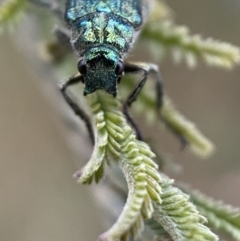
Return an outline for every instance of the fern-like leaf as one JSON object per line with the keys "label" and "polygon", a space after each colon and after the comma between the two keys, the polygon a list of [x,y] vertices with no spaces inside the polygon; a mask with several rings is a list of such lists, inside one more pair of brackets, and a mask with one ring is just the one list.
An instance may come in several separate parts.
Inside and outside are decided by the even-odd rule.
{"label": "fern-like leaf", "polygon": [[196,206],[200,213],[206,217],[210,226],[220,231],[223,231],[234,238],[236,240],[240,240],[240,209],[225,204],[221,201],[215,200],[205,195],[198,191],[194,190],[192,190],[183,186],[181,186],[181,190],[182,189],[190,195],[191,199]]}
{"label": "fern-like leaf", "polygon": [[191,36],[187,27],[181,26],[176,26],[170,21],[160,21],[156,22],[151,22],[146,25],[142,34],[142,38],[154,42],[163,47],[160,49],[165,50],[171,48],[174,58],[175,62],[179,62],[184,59],[190,67],[194,67],[197,62],[198,57],[203,60],[209,65],[224,68],[231,68],[240,62],[240,52],[239,48],[232,45],[228,43],[221,42],[210,38],[203,40],[200,35],[195,35]]}
{"label": "fern-like leaf", "polygon": [[167,232],[174,241],[212,241],[218,240],[217,236],[211,232],[209,228],[204,225],[206,218],[201,215],[193,204],[189,200],[189,196],[184,193],[179,189],[172,186],[173,181],[166,177],[167,176],[162,175],[162,183],[161,181],[162,192],[161,196],[162,200],[162,204],[155,203],[153,217],[156,221],[160,223],[159,229],[162,233],[162,227]]}
{"label": "fern-like leaf", "polygon": [[162,114],[163,119],[166,123],[172,130],[174,132],[181,137],[182,136],[187,142],[187,143],[192,151],[202,157],[210,156],[209,155],[213,153],[214,147],[213,143],[202,134],[197,128],[194,123],[193,123],[188,120],[178,111],[176,109],[173,105],[170,99],[166,96],[164,99],[164,104],[161,111],[161,116]]}
{"label": "fern-like leaf", "polygon": [[[159,114],[156,110],[156,97],[152,94],[152,90],[153,86],[148,84],[144,86],[144,89],[139,97],[139,101],[134,102],[133,111],[134,111],[142,115],[148,109],[148,115],[144,115],[150,123],[155,123],[159,120],[163,122],[168,129],[180,140],[183,145],[186,144],[194,154],[196,154],[201,157],[207,157],[211,155],[214,150],[214,146],[212,142],[200,132],[200,130],[190,121],[183,116],[174,106],[172,102],[168,96],[164,96],[163,101],[163,105]],[[129,93],[134,87],[134,81],[132,78],[128,78],[127,80],[123,82],[124,84],[122,93]]]}
{"label": "fern-like leaf", "polygon": [[172,15],[172,11],[168,5],[163,1],[152,0],[150,3],[150,7],[151,13],[149,17],[148,21],[153,22],[170,18]]}
{"label": "fern-like leaf", "polygon": [[11,29],[13,25],[14,25],[19,22],[20,18],[22,17],[27,4],[27,0],[5,0],[0,6],[0,30],[6,29]]}
{"label": "fern-like leaf", "polygon": [[102,176],[102,168],[104,160],[109,159],[113,159],[117,161],[125,176],[128,186],[128,195],[126,203],[122,212],[113,226],[106,232],[99,236],[99,241],[113,241],[119,239],[123,241],[130,237],[137,238],[143,229],[144,219],[155,218],[174,241],[184,240],[191,241],[217,240],[216,236],[203,224],[205,218],[199,214],[194,205],[188,202],[188,196],[176,188],[171,186],[173,182],[167,178],[161,179],[160,175],[157,171],[157,166],[152,160],[153,154],[146,143],[137,140],[131,129],[126,122],[120,109],[119,101],[106,93],[102,91],[98,91],[88,97],[94,118],[96,142],[92,157],[88,164],[87,164],[78,179],[83,183],[88,183],[92,181],[93,176],[100,172],[97,176]]}
{"label": "fern-like leaf", "polygon": [[154,155],[146,144],[136,140],[135,136],[125,120],[121,110],[119,101],[103,91],[99,91],[87,97],[93,114],[95,131],[95,145],[93,153],[90,160],[81,172],[75,173],[81,183],[91,183],[94,176],[97,181],[102,177],[104,161],[109,160],[113,160],[117,161],[123,172],[127,181],[129,191],[127,201],[121,214],[115,224],[106,232],[99,237],[99,240],[113,241],[118,239],[125,240],[128,236],[137,237],[143,229],[143,220],[151,217],[153,210],[152,202],[161,203],[160,195],[161,191],[160,182],[160,176],[157,170],[157,166],[151,159]]}

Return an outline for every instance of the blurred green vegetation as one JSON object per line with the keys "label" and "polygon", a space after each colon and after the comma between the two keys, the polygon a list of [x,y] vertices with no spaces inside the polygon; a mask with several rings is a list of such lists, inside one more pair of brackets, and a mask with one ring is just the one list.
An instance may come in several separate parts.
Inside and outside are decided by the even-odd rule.
{"label": "blurred green vegetation", "polygon": [[[64,135],[59,134],[62,125],[55,111],[44,98],[43,93],[37,82],[40,81],[33,70],[29,70],[27,62],[10,41],[17,41],[17,34],[13,31],[11,35],[7,38],[1,36],[0,43],[0,65],[1,77],[0,100],[0,131],[1,135],[0,142],[1,187],[0,196],[2,203],[0,207],[1,221],[0,238],[5,241],[52,240],[82,240],[78,233],[86,233],[84,240],[94,240],[102,229],[99,225],[100,218],[89,214],[95,214],[93,201],[86,193],[86,188],[74,185],[74,181],[70,178],[76,168],[72,160],[77,160],[66,146]],[[166,90],[170,94],[177,106],[187,117],[195,122],[210,138],[216,145],[217,151],[208,161],[202,161],[195,157],[186,150],[181,152],[178,142],[166,132],[158,132],[151,126],[151,132],[158,141],[152,144],[158,149],[172,156],[174,160],[184,165],[184,171],[174,177],[188,182],[215,198],[222,198],[227,202],[238,206],[240,202],[240,193],[237,192],[240,180],[240,164],[239,159],[240,127],[239,97],[240,83],[239,79],[240,73],[239,68],[232,72],[216,69],[211,69],[202,65],[197,69],[189,71],[184,65],[174,66],[170,60],[162,63],[161,68]],[[176,13],[176,23],[187,25],[194,32],[226,41],[239,46],[240,42],[239,30],[240,14],[240,2],[235,0],[221,1],[196,1],[186,0],[168,2]],[[134,59],[145,60],[149,57],[142,53],[137,47],[132,54]],[[96,223],[96,228],[93,232],[88,229],[92,223]],[[150,136],[150,129],[144,131],[145,135]]]}

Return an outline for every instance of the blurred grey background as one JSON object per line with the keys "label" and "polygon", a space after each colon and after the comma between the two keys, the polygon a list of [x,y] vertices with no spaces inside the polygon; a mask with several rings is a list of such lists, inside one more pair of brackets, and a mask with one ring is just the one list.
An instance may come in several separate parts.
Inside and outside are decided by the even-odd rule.
{"label": "blurred grey background", "polygon": [[[41,77],[36,74],[24,57],[10,40],[17,37],[14,33],[0,37],[0,71],[1,75],[0,90],[0,237],[1,241],[52,241],[79,240],[89,241],[94,240],[104,230],[101,221],[101,211],[97,206],[97,201],[89,192],[88,187],[77,184],[72,178],[72,174],[77,170],[75,162],[77,158],[67,143],[61,130],[63,124],[55,108],[46,97],[40,83]],[[159,138],[158,147],[164,152],[170,155],[174,161],[184,166],[184,171],[174,177],[178,180],[184,180],[208,194],[236,206],[240,206],[240,114],[239,110],[240,100],[240,71],[239,66],[232,71],[220,70],[216,68],[209,68],[202,64],[196,70],[188,70],[184,64],[175,66],[169,58],[161,67],[167,93],[171,96],[179,110],[187,117],[196,123],[201,130],[214,142],[217,148],[216,152],[210,159],[202,160],[192,155],[188,150],[180,151],[179,145],[174,137],[165,132],[155,133],[155,139]],[[211,36],[240,46],[240,34],[239,30],[240,16],[240,1],[234,0],[225,1],[221,0],[187,0],[183,1],[167,1],[175,11],[177,23],[189,26],[193,33],[199,33],[205,37]]]}

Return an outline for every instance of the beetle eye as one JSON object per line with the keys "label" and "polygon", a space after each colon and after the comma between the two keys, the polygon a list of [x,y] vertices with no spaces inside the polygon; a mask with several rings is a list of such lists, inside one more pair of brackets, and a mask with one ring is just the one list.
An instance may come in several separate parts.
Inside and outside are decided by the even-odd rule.
{"label": "beetle eye", "polygon": [[87,70],[86,65],[83,59],[81,59],[78,63],[78,68],[79,72],[83,75],[87,73]]}
{"label": "beetle eye", "polygon": [[122,75],[124,68],[124,63],[120,60],[118,63],[115,71],[116,75]]}

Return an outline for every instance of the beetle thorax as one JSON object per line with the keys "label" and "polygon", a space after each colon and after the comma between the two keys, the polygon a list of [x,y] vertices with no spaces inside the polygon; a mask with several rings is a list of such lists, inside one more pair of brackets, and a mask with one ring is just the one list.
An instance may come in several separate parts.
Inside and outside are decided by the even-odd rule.
{"label": "beetle thorax", "polygon": [[72,37],[71,42],[78,55],[82,56],[83,54],[89,47],[104,46],[110,47],[120,54],[123,57],[130,50],[133,43],[134,29],[132,25],[128,21],[121,17],[111,13],[101,12],[95,12],[97,13],[89,14],[81,18],[73,24],[72,29]]}

